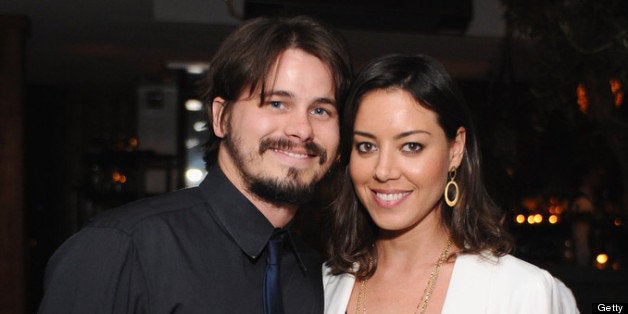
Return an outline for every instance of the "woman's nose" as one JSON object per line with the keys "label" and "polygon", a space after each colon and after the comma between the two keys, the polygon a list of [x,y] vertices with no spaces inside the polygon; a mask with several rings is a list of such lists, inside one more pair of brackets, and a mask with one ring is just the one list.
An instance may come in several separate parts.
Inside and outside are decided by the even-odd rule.
{"label": "woman's nose", "polygon": [[399,172],[397,167],[392,156],[384,151],[380,151],[380,155],[378,157],[377,163],[373,172],[373,178],[381,182],[384,182],[390,180],[399,178]]}

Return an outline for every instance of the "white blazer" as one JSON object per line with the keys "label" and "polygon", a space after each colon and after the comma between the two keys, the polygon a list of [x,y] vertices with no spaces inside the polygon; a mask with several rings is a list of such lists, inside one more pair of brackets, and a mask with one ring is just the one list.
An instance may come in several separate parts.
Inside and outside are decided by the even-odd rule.
{"label": "white blazer", "polygon": [[[459,313],[526,314],[532,313],[547,314],[564,314],[580,313],[571,290],[545,270],[510,255],[495,257],[488,253],[483,254],[464,254],[457,256],[443,307],[441,312],[455,314]],[[325,300],[325,314],[344,314],[346,310],[355,281],[354,276],[349,274],[331,275],[328,267],[323,264],[323,280]]]}

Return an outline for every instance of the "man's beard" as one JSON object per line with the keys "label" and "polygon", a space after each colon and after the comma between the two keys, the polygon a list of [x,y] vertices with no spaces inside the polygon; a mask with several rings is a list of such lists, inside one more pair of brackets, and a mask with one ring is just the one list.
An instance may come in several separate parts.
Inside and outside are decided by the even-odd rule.
{"label": "man's beard", "polygon": [[[241,152],[238,147],[240,143],[232,134],[229,129],[223,140],[228,151],[240,172],[245,183],[249,191],[264,200],[275,204],[302,205],[310,201],[315,192],[318,181],[314,179],[308,183],[300,182],[299,177],[299,170],[295,168],[289,168],[286,177],[282,178],[269,178],[254,174],[248,171],[246,154]],[[288,149],[295,145],[288,140],[282,139],[266,139],[261,141],[259,149],[257,153],[261,156],[265,150],[277,148],[284,149]],[[319,164],[323,165],[326,162],[327,156],[325,149],[313,143],[306,143],[306,149],[309,154],[316,154],[320,159]]]}

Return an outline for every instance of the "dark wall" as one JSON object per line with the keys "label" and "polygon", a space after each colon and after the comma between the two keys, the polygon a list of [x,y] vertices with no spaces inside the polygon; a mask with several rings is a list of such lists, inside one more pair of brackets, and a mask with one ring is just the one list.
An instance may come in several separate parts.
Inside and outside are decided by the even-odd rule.
{"label": "dark wall", "polygon": [[134,127],[134,109],[133,88],[125,86],[89,87],[35,85],[25,87],[25,144],[24,155],[25,177],[25,234],[28,245],[26,268],[27,279],[27,313],[35,312],[42,292],[41,286],[46,262],[59,245],[77,230],[86,219],[82,202],[84,187],[90,184],[88,174],[90,165],[86,161],[86,154],[91,150],[98,149],[106,145],[114,145],[116,139],[126,134],[132,134]]}

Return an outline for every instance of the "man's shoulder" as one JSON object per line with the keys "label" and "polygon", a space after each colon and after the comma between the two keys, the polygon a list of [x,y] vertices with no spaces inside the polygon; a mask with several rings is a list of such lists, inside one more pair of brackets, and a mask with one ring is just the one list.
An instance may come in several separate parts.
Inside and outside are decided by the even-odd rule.
{"label": "man's shoulder", "polygon": [[199,208],[203,208],[202,204],[205,202],[197,188],[188,188],[167,193],[160,195],[143,198],[121,206],[107,210],[97,215],[90,220],[86,227],[91,228],[113,228],[126,233],[130,233],[145,221],[157,218],[166,219],[172,215],[180,215],[193,214],[194,210]]}

